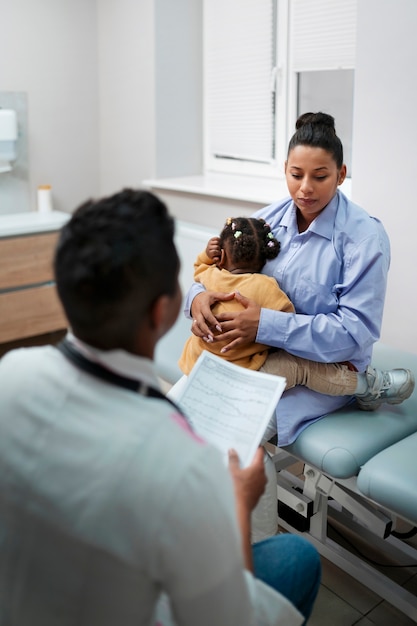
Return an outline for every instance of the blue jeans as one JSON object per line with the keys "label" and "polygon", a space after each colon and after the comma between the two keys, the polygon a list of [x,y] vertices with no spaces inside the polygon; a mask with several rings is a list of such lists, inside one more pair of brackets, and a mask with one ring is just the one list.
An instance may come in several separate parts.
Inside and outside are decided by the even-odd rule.
{"label": "blue jeans", "polygon": [[306,539],[297,535],[287,534],[279,534],[254,544],[252,548],[254,568],[254,573],[256,577],[275,589],[292,602],[304,617],[306,622],[310,615],[319,589],[321,578],[321,564],[318,552]]}

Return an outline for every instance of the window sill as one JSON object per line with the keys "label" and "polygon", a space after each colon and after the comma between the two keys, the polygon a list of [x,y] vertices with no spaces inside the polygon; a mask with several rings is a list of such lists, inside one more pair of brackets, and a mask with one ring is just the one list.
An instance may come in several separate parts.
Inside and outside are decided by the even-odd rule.
{"label": "window sill", "polygon": [[[288,191],[285,178],[278,178],[244,177],[230,174],[208,173],[207,174],[172,178],[150,179],[144,180],[142,184],[156,192],[161,191],[168,191],[227,199],[245,202],[251,202],[267,205],[288,195]],[[346,179],[341,188],[344,194],[350,198],[351,192],[351,179]]]}

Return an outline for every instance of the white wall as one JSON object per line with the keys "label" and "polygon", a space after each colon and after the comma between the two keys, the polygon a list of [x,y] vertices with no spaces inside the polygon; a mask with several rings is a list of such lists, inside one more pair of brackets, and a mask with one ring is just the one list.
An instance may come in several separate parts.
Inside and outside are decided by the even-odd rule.
{"label": "white wall", "polygon": [[139,186],[142,180],[155,174],[155,71],[154,4],[153,0],[97,0],[99,64],[98,68],[99,82],[99,99],[98,116],[100,127],[99,157],[100,169],[100,194],[108,194],[127,186]]}
{"label": "white wall", "polygon": [[98,192],[98,142],[97,41],[96,0],[0,0],[0,92],[26,92],[28,99],[28,134],[30,206],[15,206],[16,212],[36,209],[36,189],[39,184],[52,184],[55,209],[70,211],[84,199]]}
{"label": "white wall", "polygon": [[[69,212],[89,197],[113,192],[125,186],[139,186],[142,180],[155,175],[155,71],[154,0],[27,0],[0,0],[0,92],[22,92],[28,95],[28,138],[30,199],[29,206],[23,206],[18,193],[13,210],[18,212],[36,209],[36,189],[39,184],[52,184],[54,208]],[[0,201],[3,181],[0,176]]]}
{"label": "white wall", "polygon": [[417,179],[416,161],[417,131],[416,113],[417,109],[417,85],[415,80],[417,63],[417,38],[415,32],[417,21],[417,0],[368,0],[358,3],[358,41],[355,95],[353,156],[353,199],[382,220],[390,237],[392,249],[392,261],[384,316],[382,339],[391,344],[417,353],[417,326],[416,321],[417,299],[416,287],[417,249],[416,243],[417,213],[415,186]]}
{"label": "white wall", "polygon": [[143,180],[158,176],[174,176],[200,172],[202,164],[202,33],[201,22],[202,4],[200,0],[97,0],[99,56],[100,190],[104,195],[126,186],[140,186]]}
{"label": "white wall", "polygon": [[156,86],[156,177],[166,177],[200,174],[202,170],[202,136],[203,132],[202,109],[202,0],[155,0],[155,32],[156,72],[155,76]]}

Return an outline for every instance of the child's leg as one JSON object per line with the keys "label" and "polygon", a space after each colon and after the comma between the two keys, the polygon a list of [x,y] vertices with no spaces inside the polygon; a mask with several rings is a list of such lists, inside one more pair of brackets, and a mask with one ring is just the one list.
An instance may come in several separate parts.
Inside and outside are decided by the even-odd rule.
{"label": "child's leg", "polygon": [[358,373],[350,370],[346,365],[321,363],[307,360],[290,354],[282,350],[279,350],[270,354],[260,370],[268,373],[285,377],[287,381],[286,390],[298,385],[303,385],[317,392],[333,396],[354,395],[357,387],[358,377]]}

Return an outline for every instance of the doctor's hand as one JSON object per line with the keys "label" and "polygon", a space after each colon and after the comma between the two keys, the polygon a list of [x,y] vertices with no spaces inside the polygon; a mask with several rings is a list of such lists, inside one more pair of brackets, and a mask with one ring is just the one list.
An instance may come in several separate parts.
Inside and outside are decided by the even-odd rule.
{"label": "doctor's hand", "polygon": [[234,450],[229,450],[229,468],[233,481],[235,496],[237,518],[240,530],[242,543],[242,550],[245,566],[249,571],[253,571],[253,563],[251,543],[251,514],[264,491],[267,482],[264,464],[264,451],[261,447],[257,449],[251,465],[243,469],[240,466],[237,452]]}
{"label": "doctor's hand", "polygon": [[251,513],[258,502],[265,489],[267,480],[265,471],[264,460],[264,449],[260,446],[256,451],[252,463],[247,467],[243,469],[240,467],[238,455],[235,450],[229,450],[229,471],[232,476],[237,504],[244,512]]}

